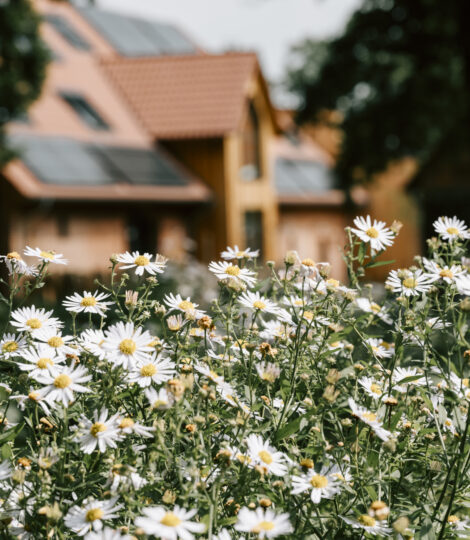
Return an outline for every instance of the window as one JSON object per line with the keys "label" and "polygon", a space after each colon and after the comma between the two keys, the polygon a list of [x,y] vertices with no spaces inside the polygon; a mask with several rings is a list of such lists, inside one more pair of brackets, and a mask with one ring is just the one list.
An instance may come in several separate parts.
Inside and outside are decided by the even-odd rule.
{"label": "window", "polygon": [[79,94],[69,93],[62,93],[61,96],[74,110],[84,123],[93,129],[98,130],[109,130],[110,128],[108,124],[103,119],[96,110],[92,107],[88,101]]}
{"label": "window", "polygon": [[134,209],[135,210],[128,215],[127,232],[130,251],[139,251],[140,253],[149,252],[154,252],[156,247],[156,225],[155,220],[138,210]]}
{"label": "window", "polygon": [[75,48],[81,50],[85,51],[90,50],[91,46],[71,25],[64,17],[57,15],[49,14],[45,16],[45,21],[52,25],[57,32],[71,45]]}
{"label": "window", "polygon": [[260,138],[260,133],[258,115],[251,101],[249,105],[247,123],[243,134],[242,167],[240,172],[242,179],[249,181],[257,179],[261,176]]}
{"label": "window", "polygon": [[262,251],[263,245],[263,240],[262,211],[251,211],[245,213],[245,247],[248,247],[252,249],[260,249],[260,259],[263,255]]}

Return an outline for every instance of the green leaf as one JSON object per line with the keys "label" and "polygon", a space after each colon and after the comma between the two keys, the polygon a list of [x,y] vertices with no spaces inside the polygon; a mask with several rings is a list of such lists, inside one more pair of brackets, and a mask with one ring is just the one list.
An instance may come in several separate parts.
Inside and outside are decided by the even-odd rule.
{"label": "green leaf", "polygon": [[418,539],[421,540],[435,540],[435,537],[436,538],[431,519],[428,516],[424,521],[423,525],[420,529]]}
{"label": "green leaf", "polygon": [[380,267],[386,265],[392,264],[396,261],[394,260],[389,260],[387,261],[381,261],[371,262],[365,265],[365,268],[373,268]]}
{"label": "green leaf", "polygon": [[303,417],[299,417],[294,420],[293,420],[281,428],[278,432],[276,439],[278,441],[290,436],[299,431],[302,418]]}
{"label": "green leaf", "polygon": [[14,428],[5,432],[0,435],[0,445],[2,445],[16,438],[16,436],[20,433],[23,428],[24,424],[19,424]]}

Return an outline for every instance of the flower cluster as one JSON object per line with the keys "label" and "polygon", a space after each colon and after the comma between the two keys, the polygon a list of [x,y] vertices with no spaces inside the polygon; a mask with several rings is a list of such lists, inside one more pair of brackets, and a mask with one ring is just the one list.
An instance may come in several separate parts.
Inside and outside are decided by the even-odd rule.
{"label": "flower cluster", "polygon": [[8,311],[0,341],[0,537],[27,539],[192,539],[198,537],[216,540],[271,538],[463,538],[469,536],[470,465],[469,410],[470,394],[470,278],[467,242],[470,237],[466,224],[456,218],[439,218],[434,225],[437,236],[429,241],[429,253],[410,267],[391,270],[381,296],[373,297],[363,277],[397,235],[400,227],[365,217],[355,218],[344,257],[350,281],[344,285],[330,275],[329,265],[289,251],[282,267],[259,279],[256,250],[229,247],[208,267],[218,285],[218,295],[208,304],[183,291],[159,295],[159,280],[168,263],[163,256],[137,252],[112,255],[110,280],[95,291],[77,292],[63,300],[66,317],[26,300],[43,285],[52,264],[67,264],[62,254],[27,247],[23,255],[36,258],[32,264],[15,251],[0,258],[9,274],[2,300]]}

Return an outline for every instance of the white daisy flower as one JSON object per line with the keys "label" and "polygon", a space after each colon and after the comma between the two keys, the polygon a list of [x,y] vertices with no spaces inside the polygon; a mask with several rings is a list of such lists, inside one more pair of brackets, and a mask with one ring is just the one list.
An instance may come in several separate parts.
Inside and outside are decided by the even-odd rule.
{"label": "white daisy flower", "polygon": [[390,287],[393,292],[406,296],[416,296],[421,293],[429,291],[433,283],[436,279],[434,275],[426,273],[419,269],[413,272],[409,270],[392,270],[389,275],[385,283],[386,286]]}
{"label": "white daisy flower", "polygon": [[90,353],[96,356],[99,360],[103,360],[106,358],[107,352],[105,348],[104,349],[105,337],[104,332],[101,330],[87,329],[81,333],[80,338],[80,343],[82,347],[85,351]]}
{"label": "white daisy flower", "polygon": [[364,529],[366,532],[375,536],[384,536],[388,537],[392,533],[392,529],[388,527],[381,522],[372,517],[367,514],[363,514],[357,518],[349,518],[344,516],[340,516],[343,520],[354,528]]}
{"label": "white daisy flower", "polygon": [[383,394],[383,387],[381,383],[379,383],[373,379],[368,377],[363,377],[358,379],[358,383],[363,387],[367,394],[375,399],[379,399]]}
{"label": "white daisy flower", "polygon": [[122,508],[122,504],[116,504],[118,497],[115,497],[108,500],[97,500],[90,498],[83,501],[83,506],[76,505],[70,508],[64,519],[66,527],[70,529],[79,536],[83,536],[92,530],[99,532],[103,529],[103,521],[110,520],[118,517],[120,515],[117,512]]}
{"label": "white daisy flower", "polygon": [[113,304],[113,302],[105,301],[111,295],[96,291],[92,293],[85,290],[82,295],[76,292],[71,296],[67,296],[65,300],[62,303],[66,310],[77,313],[85,312],[86,313],[98,314],[103,317],[105,317],[108,306]]}
{"label": "white daisy flower", "polygon": [[139,360],[131,370],[126,379],[131,383],[136,383],[142,387],[146,387],[152,384],[160,385],[173,377],[175,373],[175,365],[169,358],[158,358],[158,353],[154,352],[153,354],[144,360]]}
{"label": "white daisy flower", "polygon": [[62,323],[56,318],[51,316],[53,312],[52,310],[46,312],[44,308],[39,309],[34,306],[21,308],[12,311],[10,324],[15,327],[20,331],[30,332],[34,334],[37,330],[50,327],[57,328],[62,327]]}
{"label": "white daisy flower", "polygon": [[42,250],[38,247],[34,248],[27,246],[23,253],[27,256],[32,256],[36,257],[42,261],[48,263],[60,264],[65,265],[68,263],[67,259],[64,259],[62,254],[59,254],[51,250]]}
{"label": "white daisy flower", "polygon": [[111,493],[116,493],[119,489],[127,491],[130,488],[136,490],[140,489],[149,483],[144,478],[137,473],[134,467],[127,465],[116,464],[111,470],[107,485],[109,485]]}
{"label": "white daisy flower", "polygon": [[152,337],[149,332],[140,328],[135,328],[132,322],[125,323],[119,322],[108,329],[105,334],[105,342],[102,347],[108,351],[107,358],[111,362],[116,366],[122,366],[126,369],[132,368],[140,361],[144,362],[148,360],[150,354],[154,349],[149,345],[152,341]]}
{"label": "white daisy flower", "polygon": [[273,383],[279,376],[281,372],[280,368],[274,364],[269,362],[263,362],[256,365],[256,369],[260,378],[268,382]]}
{"label": "white daisy flower", "polygon": [[468,538],[468,534],[460,535],[458,533],[463,532],[470,529],[470,518],[460,518],[456,515],[448,515],[447,521],[450,530],[457,531],[457,537]]}
{"label": "white daisy flower", "polygon": [[0,481],[4,481],[9,479],[11,477],[12,469],[11,464],[6,460],[4,460],[4,461],[0,463]]}
{"label": "white daisy flower", "polygon": [[195,364],[194,369],[212,381],[217,384],[221,384],[224,382],[224,378],[220,375],[219,375],[208,366],[204,364]]}
{"label": "white daisy flower", "polygon": [[276,514],[272,509],[266,509],[258,508],[255,510],[250,510],[246,507],[242,507],[237,516],[237,522],[234,527],[237,531],[257,534],[259,539],[266,538],[274,538],[281,535],[286,535],[294,531],[289,520],[289,513]]}
{"label": "white daisy flower", "polygon": [[257,312],[277,314],[280,308],[273,302],[260,294],[258,291],[253,293],[254,292],[247,291],[240,296],[238,300],[241,305]]}
{"label": "white daisy flower", "polygon": [[249,247],[243,250],[239,249],[238,244],[233,247],[227,247],[226,250],[221,253],[221,258],[229,261],[233,260],[250,259],[255,258],[259,256],[259,250],[251,250]]}
{"label": "white daisy flower", "polygon": [[[232,540],[232,537],[228,530],[224,528],[219,531],[219,533],[212,536],[213,540]],[[245,540],[245,537],[240,536],[239,535],[238,540]]]}
{"label": "white daisy flower", "polygon": [[382,221],[378,221],[374,219],[373,224],[370,216],[368,214],[365,218],[361,216],[355,218],[353,222],[356,227],[351,229],[354,234],[362,241],[366,243],[370,243],[373,252],[385,250],[387,246],[391,246],[393,243],[395,235],[390,229],[386,227],[386,223]]}
{"label": "white daisy flower", "polygon": [[321,499],[331,499],[338,493],[341,491],[340,483],[336,477],[330,474],[330,468],[325,466],[318,472],[311,468],[307,473],[300,476],[294,475],[292,478],[292,482],[293,488],[291,492],[293,494],[298,494],[309,490],[311,491],[310,495],[312,502],[316,504],[320,503]]}
{"label": "white daisy flower", "polygon": [[365,408],[357,405],[353,399],[349,397],[348,403],[353,415],[355,416],[368,425],[380,439],[386,442],[390,439],[392,435],[391,432],[383,428],[378,416]]}
{"label": "white daisy flower", "polygon": [[49,372],[43,374],[37,377],[38,382],[47,385],[39,391],[40,397],[44,397],[50,403],[57,401],[62,403],[66,408],[74,399],[74,392],[83,393],[91,391],[81,384],[89,381],[92,377],[88,373],[84,366],[77,366],[63,367],[60,371],[55,368]]}
{"label": "white daisy flower", "polygon": [[287,473],[286,457],[283,453],[278,451],[270,445],[268,441],[264,441],[260,435],[251,434],[246,440],[250,461],[249,465],[253,467],[257,465],[261,466],[266,472],[271,473],[277,476],[283,476]]}
{"label": "white daisy flower", "polygon": [[387,314],[383,307],[374,302],[372,302],[368,299],[364,297],[356,298],[355,302],[358,307],[363,311],[375,314],[385,322],[385,323],[390,324],[392,323],[392,320]]}
{"label": "white daisy flower", "polygon": [[[413,367],[396,367],[392,374],[393,389],[401,393],[406,393],[408,386],[422,386],[426,384],[424,376],[417,368]],[[404,383],[400,382],[410,377],[418,377],[416,380],[410,381]]]}
{"label": "white daisy flower", "polygon": [[18,361],[17,366],[24,371],[28,371],[31,378],[35,380],[41,381],[44,374],[49,372],[54,368],[60,368],[66,359],[65,355],[61,353],[57,353],[47,345],[40,344],[36,349],[32,347],[22,353],[21,361]]}
{"label": "white daisy flower", "polygon": [[192,302],[188,296],[184,301],[180,294],[175,295],[171,293],[164,296],[164,303],[170,308],[169,312],[175,311],[179,311],[185,314],[188,319],[198,319],[202,317],[206,312],[197,309],[198,305]]}
{"label": "white daisy flower", "polygon": [[172,510],[169,511],[162,507],[151,507],[143,509],[144,517],[137,517],[134,524],[148,534],[168,540],[176,540],[180,538],[183,540],[192,540],[195,536],[191,533],[202,533],[205,529],[205,525],[200,523],[189,520],[197,513],[195,509],[188,511],[176,505]]}
{"label": "white daisy flower", "polygon": [[18,252],[11,252],[4,256],[0,256],[0,260],[4,261],[8,269],[9,275],[18,274],[26,276],[36,276],[38,272],[36,267],[32,265],[31,266],[26,263]]}
{"label": "white daisy flower", "polygon": [[456,282],[456,286],[459,293],[463,295],[470,296],[470,276],[469,274],[465,274],[457,279]]}
{"label": "white daisy flower", "polygon": [[446,216],[444,217],[439,217],[433,224],[434,230],[445,240],[452,241],[458,239],[466,239],[470,238],[470,232],[464,221],[459,219],[455,216],[452,218]]}
{"label": "white daisy flower", "polygon": [[80,443],[81,450],[86,454],[90,454],[98,447],[99,452],[104,453],[108,447],[113,448],[117,448],[117,442],[121,440],[122,436],[118,424],[120,415],[116,414],[108,418],[108,409],[102,408],[100,412],[95,411],[93,421],[82,416],[80,422],[83,426],[79,430],[75,440]]}
{"label": "white daisy flower", "polygon": [[122,533],[118,530],[114,530],[106,526],[105,528],[97,532],[93,531],[88,533],[84,538],[84,540],[132,540],[133,537]]}
{"label": "white daisy flower", "polygon": [[46,328],[41,328],[34,333],[34,339],[42,343],[40,345],[50,349],[51,355],[52,353],[59,354],[77,354],[77,349],[71,346],[74,339],[73,336],[62,335],[61,330],[51,327]]}
{"label": "white daisy flower", "polygon": [[383,341],[380,339],[370,338],[365,340],[365,343],[371,348],[374,355],[378,358],[385,358],[393,356],[395,349],[393,345]]}
{"label": "white daisy flower", "polygon": [[3,335],[2,339],[0,341],[0,354],[4,359],[8,359],[12,357],[21,355],[27,347],[27,341],[26,337],[22,336],[16,336],[10,333],[8,333]]}
{"label": "white daisy flower", "polygon": [[230,264],[229,262],[223,261],[221,262],[211,262],[209,265],[209,270],[216,275],[219,280],[228,280],[233,279],[239,282],[245,283],[249,285],[253,285],[256,283],[255,272],[246,268],[241,268],[237,265]]}
{"label": "white daisy flower", "polygon": [[121,263],[121,270],[133,268],[136,268],[135,275],[142,276],[146,270],[149,274],[154,275],[157,273],[163,273],[166,265],[167,259],[157,254],[153,263],[151,260],[153,255],[146,253],[142,255],[137,251],[130,253],[127,251],[123,254],[119,254],[117,257],[117,261]]}
{"label": "white daisy flower", "polygon": [[171,393],[170,395],[164,387],[157,391],[153,388],[147,388],[145,391],[145,395],[150,404],[153,409],[162,410],[169,408],[172,404]]}
{"label": "white daisy flower", "polygon": [[461,279],[466,275],[466,271],[459,265],[452,265],[449,267],[448,265],[440,266],[434,261],[423,258],[423,265],[428,273],[434,276],[436,280],[441,280],[448,284],[455,282]]}
{"label": "white daisy flower", "polygon": [[446,327],[452,326],[452,322],[447,322],[441,321],[443,320],[438,317],[433,317],[426,320],[426,325],[430,328],[434,330],[438,330],[442,329]]}
{"label": "white daisy flower", "polygon": [[153,431],[155,431],[155,427],[149,427],[134,421],[131,417],[121,417],[117,419],[119,431],[124,434],[136,434],[145,437],[153,437]]}
{"label": "white daisy flower", "polygon": [[40,391],[33,389],[35,388],[30,388],[29,393],[30,394],[10,396],[12,397],[10,399],[17,401],[19,408],[24,411],[28,404],[39,405],[46,414],[47,415],[51,415],[51,408],[54,408],[54,403],[48,403],[44,397],[40,395]]}
{"label": "white daisy flower", "polygon": [[260,337],[264,340],[271,341],[275,339],[284,339],[288,338],[291,333],[293,329],[284,322],[282,322],[275,320],[269,321],[262,321],[264,329],[259,333]]}

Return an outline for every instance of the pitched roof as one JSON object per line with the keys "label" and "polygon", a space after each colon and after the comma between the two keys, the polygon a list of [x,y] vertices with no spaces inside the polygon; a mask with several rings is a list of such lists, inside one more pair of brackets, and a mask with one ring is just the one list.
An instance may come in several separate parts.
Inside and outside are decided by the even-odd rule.
{"label": "pitched roof", "polygon": [[111,59],[103,61],[105,70],[123,94],[148,131],[156,138],[165,139],[214,137],[221,136],[238,128],[242,115],[246,90],[251,77],[259,68],[255,53],[228,53],[221,55],[202,55],[159,57],[132,59]]}

